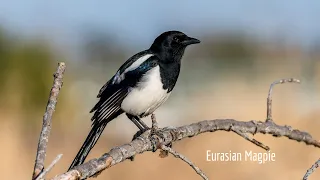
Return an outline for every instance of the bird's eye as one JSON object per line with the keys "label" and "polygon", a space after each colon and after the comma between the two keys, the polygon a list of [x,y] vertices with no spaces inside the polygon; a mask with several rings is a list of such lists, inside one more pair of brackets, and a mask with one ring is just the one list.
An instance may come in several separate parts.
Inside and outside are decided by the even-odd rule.
{"label": "bird's eye", "polygon": [[177,42],[179,42],[179,41],[178,37],[174,37],[173,40]]}

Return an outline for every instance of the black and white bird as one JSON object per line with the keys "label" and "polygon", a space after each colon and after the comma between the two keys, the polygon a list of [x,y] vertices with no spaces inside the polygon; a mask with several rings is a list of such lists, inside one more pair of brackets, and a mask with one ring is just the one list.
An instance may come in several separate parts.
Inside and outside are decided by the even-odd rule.
{"label": "black and white bird", "polygon": [[94,146],[102,133],[107,124],[121,114],[125,112],[127,116],[142,132],[150,128],[140,119],[151,114],[162,104],[166,101],[173,89],[177,81],[180,72],[181,60],[185,50],[188,45],[200,43],[198,39],[190,37],[179,31],[167,31],[158,36],[154,41],[150,48],[138,53],[130,58],[123,64],[112,78],[101,88],[97,97],[100,99],[90,112],[94,112],[92,119],[92,128],[84,143],[69,168],[69,170],[78,165],[82,164],[85,160],[90,151]]}

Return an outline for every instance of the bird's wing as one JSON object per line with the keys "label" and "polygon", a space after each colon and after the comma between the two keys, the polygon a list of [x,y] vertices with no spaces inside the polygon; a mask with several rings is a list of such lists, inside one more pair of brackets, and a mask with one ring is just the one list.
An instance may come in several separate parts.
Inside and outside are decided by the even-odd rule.
{"label": "bird's wing", "polygon": [[143,51],[143,52],[137,54],[132,57],[122,65],[114,76],[101,88],[97,97],[100,99],[96,105],[92,109],[90,112],[95,112],[92,118],[93,124],[107,120],[111,122],[113,115],[121,109],[121,104],[123,100],[128,94],[131,88],[135,86],[145,72],[146,72],[156,65],[156,58],[151,58],[155,55]]}
{"label": "bird's wing", "polygon": [[94,116],[90,119],[93,121],[93,125],[97,123],[99,123],[106,120],[108,122],[112,120],[115,113],[118,113],[121,109],[120,107],[123,100],[127,95],[128,93],[128,87],[122,87],[118,85],[108,85],[105,89],[100,95],[100,99],[96,105],[94,106],[90,112],[94,112]]}
{"label": "bird's wing", "polygon": [[120,84],[125,78],[125,74],[130,71],[132,71],[136,69],[145,61],[152,56],[154,55],[147,50],[141,52],[136,54],[127,60],[119,69],[116,73],[100,90],[97,96],[97,98],[100,98],[105,89],[109,86],[113,84]]}

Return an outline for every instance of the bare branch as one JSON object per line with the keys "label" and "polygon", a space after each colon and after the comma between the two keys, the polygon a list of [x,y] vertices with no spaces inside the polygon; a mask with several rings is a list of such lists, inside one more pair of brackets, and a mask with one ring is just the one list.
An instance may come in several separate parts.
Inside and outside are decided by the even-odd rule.
{"label": "bare branch", "polygon": [[40,173],[36,179],[37,180],[42,180],[45,176],[55,165],[61,158],[62,156],[62,154],[59,154],[52,162],[48,167],[49,168],[46,168],[41,174]]}
{"label": "bare branch", "polygon": [[[154,114],[151,116],[152,122],[152,128],[145,132],[134,137],[134,139],[129,143],[118,147],[112,148],[109,152],[98,158],[93,159],[85,163],[75,167],[69,171],[63,174],[55,176],[52,180],[73,180],[86,179],[90,177],[97,176],[104,170],[133,157],[138,154],[148,151],[154,151],[160,149],[164,158],[169,153],[189,164],[202,178],[207,180],[208,178],[203,172],[188,159],[171,148],[172,143],[188,137],[192,137],[207,132],[223,131],[234,132],[256,145],[268,151],[271,149],[269,147],[250,137],[247,134],[255,135],[257,133],[270,134],[276,137],[284,136],[299,142],[304,142],[308,145],[312,145],[319,148],[320,146],[320,142],[312,138],[312,137],[309,133],[294,129],[289,126],[281,126],[274,123],[272,119],[272,115],[271,111],[272,101],[271,97],[272,89],[275,84],[279,84],[287,82],[294,82],[299,83],[299,80],[291,78],[292,79],[284,79],[273,82],[270,87],[267,102],[267,119],[265,122],[252,120],[247,122],[239,121],[232,119],[220,119],[203,121],[175,128],[159,128]],[[56,102],[56,98],[62,85],[62,77],[65,67],[64,63],[60,63],[57,71],[55,75],[55,79],[50,98],[47,107],[43,122],[43,129],[40,137],[37,158],[35,168],[34,176],[39,174],[43,170],[43,166],[48,138],[50,132],[51,118]],[[37,180],[43,178],[46,173],[51,169],[58,160],[55,160],[37,179]],[[313,167],[309,170],[305,176],[307,178],[319,165],[320,158]]]}
{"label": "bare branch", "polygon": [[39,174],[43,171],[46,154],[47,145],[51,129],[51,122],[52,116],[56,106],[57,100],[58,95],[63,83],[63,75],[65,71],[66,66],[65,63],[61,62],[62,63],[59,63],[56,71],[54,74],[54,79],[53,84],[48,101],[45,113],[43,117],[43,123],[38,144],[37,152],[34,169],[32,179],[36,179]]}
{"label": "bare branch", "polygon": [[234,119],[218,119],[214,120],[207,120],[175,128],[167,128],[159,129],[157,134],[161,133],[161,138],[150,138],[151,130],[147,131],[131,142],[112,149],[110,151],[99,158],[93,159],[83,164],[76,167],[72,170],[61,175],[56,176],[51,180],[61,180],[84,179],[91,177],[98,173],[119,163],[124,161],[134,155],[153,150],[153,144],[166,145],[178,141],[187,137],[192,137],[206,132],[225,131],[232,131],[236,130],[242,133],[247,133],[254,134],[259,133],[266,134],[270,134],[276,137],[284,136],[299,142],[304,142],[308,145],[312,145],[319,148],[320,146],[320,142],[312,138],[311,134],[294,129],[289,126],[281,126],[271,122],[251,121],[246,122],[233,120]]}
{"label": "bare branch", "polygon": [[320,164],[320,159],[318,159],[312,166],[311,168],[307,170],[306,174],[304,175],[303,180],[307,180],[312,173],[317,169],[315,168],[318,168]]}
{"label": "bare branch", "polygon": [[270,122],[274,121],[272,119],[272,93],[273,87],[277,84],[281,84],[289,82],[290,83],[300,83],[301,81],[297,79],[293,78],[290,78],[286,79],[281,79],[273,82],[270,86],[268,94],[267,103],[267,117],[266,121],[270,121]]}

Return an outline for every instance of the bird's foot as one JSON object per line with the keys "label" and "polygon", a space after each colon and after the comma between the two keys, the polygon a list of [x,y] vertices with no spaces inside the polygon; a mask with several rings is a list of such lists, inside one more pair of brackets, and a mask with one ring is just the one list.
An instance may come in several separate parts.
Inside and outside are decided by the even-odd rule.
{"label": "bird's foot", "polygon": [[[151,117],[152,122],[152,126],[150,136],[151,141],[152,145],[152,152],[157,152],[155,151],[161,147],[161,144],[156,143],[159,142],[159,138],[164,138],[161,132],[161,129],[159,129],[155,114],[152,114]],[[158,138],[158,140],[155,139]]]}
{"label": "bird's foot", "polygon": [[[158,124],[156,120],[155,114],[152,114],[151,117],[152,122],[152,126],[151,128],[147,127],[145,127],[142,129],[141,129],[134,135],[132,140],[134,140],[140,136],[141,135],[148,130],[150,130],[151,131],[149,137],[151,141],[152,145],[152,152],[157,152],[155,151],[161,147],[161,144],[157,143],[161,141],[158,139],[162,139],[164,138],[161,132],[163,130],[158,127]],[[165,157],[169,154],[167,152],[163,151],[160,152],[160,157]],[[132,162],[134,160],[134,156],[133,156],[129,158]],[[173,146],[170,143],[169,147]]]}
{"label": "bird's foot", "polygon": [[[160,129],[158,128],[158,124],[156,120],[156,118],[154,114],[151,115],[152,122],[152,126],[150,136],[152,144],[152,152],[156,152],[157,149],[160,149],[160,154],[158,155],[162,158],[164,158],[168,156],[169,152],[161,148],[163,144],[161,143],[156,144],[158,143],[156,142],[162,142],[158,140],[155,140],[155,138],[159,138],[164,139],[163,135],[161,131],[169,129],[176,129],[173,127],[168,127]],[[170,143],[165,146],[172,148],[172,142],[170,142]]]}

